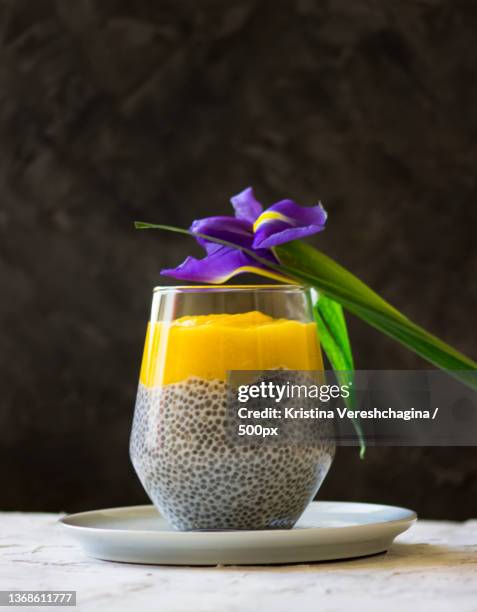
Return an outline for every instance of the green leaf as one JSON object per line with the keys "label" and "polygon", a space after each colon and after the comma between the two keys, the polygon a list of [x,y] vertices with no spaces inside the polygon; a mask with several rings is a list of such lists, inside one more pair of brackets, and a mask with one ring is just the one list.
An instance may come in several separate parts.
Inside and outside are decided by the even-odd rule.
{"label": "green leaf", "polygon": [[[321,345],[340,385],[351,384],[349,397],[345,399],[346,405],[349,410],[356,410],[356,400],[354,386],[354,364],[345,317],[341,305],[323,294],[319,294],[313,308]],[[360,457],[364,458],[365,448],[364,436],[358,419],[353,419],[353,424],[357,432],[360,445]]]}
{"label": "green leaf", "polygon": [[356,277],[329,257],[305,243],[297,241],[279,246],[274,250],[282,265],[282,270],[293,277],[313,286],[330,298],[343,306],[349,311],[377,329],[399,342],[439,368],[449,371],[454,377],[473,388],[477,388],[475,375],[468,372],[477,370],[477,363],[408,319]]}
{"label": "green leaf", "polygon": [[319,320],[319,330],[320,336],[326,337],[327,348],[326,351],[330,361],[336,369],[343,370],[354,370],[354,364],[350,342],[343,310],[340,304],[329,298],[326,295],[320,294],[314,306],[315,315]]}

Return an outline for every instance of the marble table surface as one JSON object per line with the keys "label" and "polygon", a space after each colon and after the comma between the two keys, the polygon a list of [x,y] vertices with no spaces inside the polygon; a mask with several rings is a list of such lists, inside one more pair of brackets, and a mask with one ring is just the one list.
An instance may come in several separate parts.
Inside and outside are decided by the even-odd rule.
{"label": "marble table surface", "polygon": [[[372,557],[349,561],[283,566],[225,567],[168,567],[112,563],[89,558],[63,531],[56,521],[60,515],[41,513],[0,513],[0,590],[77,590],[77,609],[89,611],[104,610],[136,612],[153,609],[162,612],[237,612],[247,610],[279,612],[338,611],[346,609],[386,612],[408,610],[477,612],[477,519],[461,523],[420,520],[407,532],[399,537],[388,553]],[[53,609],[23,607],[18,609]]]}

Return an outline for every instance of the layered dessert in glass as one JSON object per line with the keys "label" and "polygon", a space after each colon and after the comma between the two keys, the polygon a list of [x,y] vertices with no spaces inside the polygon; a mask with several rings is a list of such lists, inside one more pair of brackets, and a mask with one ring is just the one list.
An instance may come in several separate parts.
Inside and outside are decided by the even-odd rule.
{"label": "layered dessert in glass", "polygon": [[310,423],[307,443],[295,440],[273,444],[263,440],[246,445],[230,433],[234,423],[233,401],[235,390],[231,388],[230,371],[251,371],[250,383],[259,382],[270,376],[301,381],[304,372],[316,373],[324,370],[316,327],[311,315],[309,294],[298,286],[264,286],[159,288],[154,294],[151,317],[147,329],[130,446],[131,459],[144,488],[157,508],[174,528],[183,530],[248,529],[280,529],[292,527],[315,495],[331,464],[334,454],[334,444],[329,435],[329,423]]}

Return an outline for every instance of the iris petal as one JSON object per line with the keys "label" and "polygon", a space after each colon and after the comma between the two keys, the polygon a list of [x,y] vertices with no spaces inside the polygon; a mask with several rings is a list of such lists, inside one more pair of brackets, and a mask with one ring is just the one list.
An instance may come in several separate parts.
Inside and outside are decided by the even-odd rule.
{"label": "iris petal", "polygon": [[237,219],[242,219],[252,224],[254,223],[258,216],[262,213],[263,207],[256,199],[251,186],[234,196],[230,200],[235,211],[235,215]]}
{"label": "iris petal", "polygon": [[[213,237],[231,242],[240,246],[251,248],[253,240],[253,232],[251,223],[244,220],[228,216],[215,216],[194,221],[189,229],[193,232],[205,234]],[[196,239],[200,245],[207,249],[211,242],[199,237]]]}
{"label": "iris petal", "polygon": [[[277,264],[272,247],[316,233],[324,229],[327,215],[321,204],[313,207],[303,207],[290,200],[283,200],[274,204],[265,210],[254,196],[253,189],[250,187],[230,199],[235,211],[235,217],[227,216],[217,216],[200,219],[193,222],[190,231],[224,241],[252,251],[263,260]],[[208,253],[203,259],[188,257],[178,268],[162,270],[161,274],[179,279],[199,282],[219,284],[242,272],[252,272],[286,282],[291,282],[286,277],[270,269],[266,263],[261,263],[244,251],[216,243],[211,240],[196,236],[197,241]]]}
{"label": "iris petal", "polygon": [[269,248],[314,234],[323,230],[327,219],[327,214],[321,204],[313,207],[303,207],[290,200],[283,200],[266,209],[256,220],[254,224],[255,235],[252,248]]}
{"label": "iris petal", "polygon": [[[202,259],[198,259],[191,257],[187,257],[186,260],[175,269],[163,269],[160,275],[170,276],[182,280],[218,284],[224,283],[235,275],[246,272],[250,272],[255,273],[289,283],[289,279],[273,272],[242,251],[229,247],[214,245],[219,247]],[[273,257],[269,253],[268,258]]]}

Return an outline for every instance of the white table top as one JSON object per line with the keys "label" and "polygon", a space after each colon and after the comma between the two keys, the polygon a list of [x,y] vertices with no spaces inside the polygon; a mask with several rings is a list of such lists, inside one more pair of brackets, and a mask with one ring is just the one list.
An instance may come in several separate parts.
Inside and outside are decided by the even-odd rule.
{"label": "white table top", "polygon": [[460,523],[433,521],[420,521],[406,533],[400,536],[387,554],[358,560],[286,566],[245,567],[166,567],[111,563],[87,558],[79,547],[71,541],[56,522],[60,515],[32,513],[0,513],[0,590],[77,590],[78,610],[111,610],[115,612],[137,612],[154,609],[160,612],[237,612],[247,610],[279,612],[338,611],[342,610],[391,612],[404,610],[437,612],[442,611],[477,612],[477,520]]}

